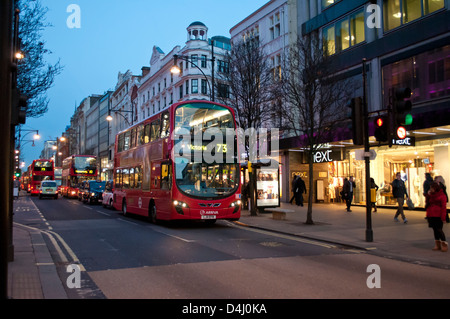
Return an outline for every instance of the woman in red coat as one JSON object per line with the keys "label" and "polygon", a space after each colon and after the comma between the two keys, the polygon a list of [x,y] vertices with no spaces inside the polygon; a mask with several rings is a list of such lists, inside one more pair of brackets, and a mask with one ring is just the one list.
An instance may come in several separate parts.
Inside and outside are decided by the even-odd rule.
{"label": "woman in red coat", "polygon": [[433,250],[446,252],[448,249],[448,244],[446,241],[445,235],[443,231],[443,225],[446,221],[446,204],[447,200],[444,193],[438,184],[434,182],[431,184],[430,189],[426,195],[426,214],[429,225],[429,227],[433,229],[434,233],[435,241],[435,246]]}

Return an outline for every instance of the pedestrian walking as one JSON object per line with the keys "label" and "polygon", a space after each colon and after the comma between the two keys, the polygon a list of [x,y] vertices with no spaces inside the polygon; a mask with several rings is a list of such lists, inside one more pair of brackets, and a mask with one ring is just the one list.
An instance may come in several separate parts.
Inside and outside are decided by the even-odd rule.
{"label": "pedestrian walking", "polygon": [[447,199],[443,191],[437,182],[435,182],[430,185],[430,189],[426,195],[426,217],[428,221],[429,227],[433,229],[435,242],[435,246],[431,250],[446,252],[448,249],[448,244],[445,235],[443,231],[443,225],[446,221],[446,205]]}
{"label": "pedestrian walking", "polygon": [[353,197],[353,191],[356,187],[356,185],[353,179],[353,175],[348,178],[350,179],[344,178],[343,191],[343,199],[345,199],[347,212],[351,212],[350,208]]}
{"label": "pedestrian walking", "polygon": [[[448,202],[448,195],[446,190],[445,181],[442,176],[435,176],[434,182],[435,181],[439,185],[443,192],[446,198],[446,202]],[[449,213],[447,209],[446,210],[446,222],[449,223],[450,223]]]}
{"label": "pedestrian walking", "polygon": [[295,183],[295,193],[296,205],[298,206],[302,206],[303,208],[303,193],[307,194],[306,193],[306,187],[305,183],[299,175]]}
{"label": "pedestrian walking", "polygon": [[393,197],[396,198],[398,204],[398,208],[394,217],[394,221],[398,221],[398,217],[400,214],[405,224],[407,223],[407,219],[404,213],[403,206],[406,194],[406,198],[410,198],[409,197],[407,193],[404,181],[401,178],[401,173],[397,171],[396,178],[392,183],[393,191],[392,189],[393,195]]}
{"label": "pedestrian walking", "polygon": [[293,201],[295,199],[296,193],[295,191],[296,187],[296,181],[298,177],[299,179],[299,175],[297,173],[293,178],[291,184],[291,188],[293,193],[292,197],[289,202],[291,205]]}
{"label": "pedestrian walking", "polygon": [[375,195],[372,199],[372,195],[371,197],[371,201],[372,207],[374,210],[373,212],[377,212],[376,201],[376,193],[379,187],[376,184],[373,178],[370,178],[371,182],[371,189],[375,189]]}

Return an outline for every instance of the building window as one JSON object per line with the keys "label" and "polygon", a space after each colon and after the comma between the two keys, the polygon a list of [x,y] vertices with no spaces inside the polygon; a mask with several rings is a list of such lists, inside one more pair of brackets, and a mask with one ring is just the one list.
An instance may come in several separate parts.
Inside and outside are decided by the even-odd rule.
{"label": "building window", "polygon": [[392,88],[409,87],[412,91],[412,102],[423,102],[434,99],[445,98],[450,97],[450,44],[443,47],[430,51],[384,66],[382,70],[383,78],[384,104],[388,106],[390,90]]}
{"label": "building window", "polygon": [[444,0],[386,0],[383,2],[384,24],[384,30],[387,31],[394,29],[402,25],[410,22],[436,11],[444,8]]}
{"label": "building window", "polygon": [[206,68],[207,66],[207,57],[206,55],[202,55],[201,58],[201,68]]}
{"label": "building window", "polygon": [[229,63],[225,61],[219,60],[218,61],[218,72],[225,73],[229,73]]}
{"label": "building window", "polygon": [[273,79],[276,81],[280,80],[282,75],[281,72],[281,56],[279,53],[278,55],[271,57],[272,69],[273,75]]}
{"label": "building window", "polygon": [[201,79],[201,93],[205,95],[207,94],[207,81],[205,79]]}
{"label": "building window", "polygon": [[280,36],[281,32],[280,25],[280,13],[277,13],[270,17],[270,28],[269,28],[271,39],[272,40]]}
{"label": "building window", "polygon": [[191,61],[193,65],[197,66],[198,60],[198,56],[197,54],[193,54],[192,56],[191,54]]}
{"label": "building window", "polygon": [[323,29],[322,33],[324,50],[330,55],[340,52],[360,43],[365,41],[365,28],[364,11],[360,10],[331,25]]}
{"label": "building window", "polygon": [[229,86],[225,84],[219,83],[217,87],[218,89],[218,96],[222,98],[229,98],[230,96],[229,90]]}
{"label": "building window", "polygon": [[186,80],[185,82],[185,86],[186,92],[185,90],[186,93],[184,94],[188,95],[189,93],[189,80]]}
{"label": "building window", "polygon": [[182,99],[183,97],[183,85],[180,85],[179,90],[179,99]]}
{"label": "building window", "polygon": [[191,87],[192,85],[191,92],[192,93],[198,93],[198,79],[192,79],[191,82]]}

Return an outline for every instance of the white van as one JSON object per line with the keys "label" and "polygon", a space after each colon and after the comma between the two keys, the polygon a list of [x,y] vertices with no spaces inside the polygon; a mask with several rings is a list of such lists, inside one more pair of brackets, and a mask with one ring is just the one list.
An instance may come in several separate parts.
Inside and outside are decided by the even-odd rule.
{"label": "white van", "polygon": [[39,199],[41,199],[44,197],[53,197],[54,199],[58,199],[58,189],[56,181],[52,180],[45,180],[41,182],[39,194]]}

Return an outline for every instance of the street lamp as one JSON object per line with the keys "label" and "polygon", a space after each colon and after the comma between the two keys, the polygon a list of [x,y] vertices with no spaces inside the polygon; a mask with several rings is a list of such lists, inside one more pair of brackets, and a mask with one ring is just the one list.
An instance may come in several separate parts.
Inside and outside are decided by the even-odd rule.
{"label": "street lamp", "polygon": [[[32,146],[35,146],[34,142],[39,139],[40,139],[39,131],[37,130],[32,130],[22,129],[20,126],[18,132],[17,145],[17,149],[20,149],[22,141],[23,142],[32,142]],[[23,138],[29,134],[34,133],[32,132],[36,133],[33,135],[33,139],[29,140],[24,140]],[[21,133],[22,131],[26,131],[27,133],[22,136]]]}
{"label": "street lamp", "polygon": [[177,74],[177,75],[181,73],[181,71],[178,65],[177,64],[177,60],[179,59],[188,62],[199,70],[205,78],[210,90],[210,100],[213,101],[215,100],[214,91],[214,66],[215,60],[213,48],[213,43],[212,46],[212,58],[210,59],[206,58],[205,57],[206,61],[211,61],[212,63],[211,81],[212,85],[209,82],[208,78],[201,68],[195,63],[191,61],[191,60],[188,56],[178,55],[176,54],[172,57],[174,57],[174,64],[169,71],[173,74]]}
{"label": "street lamp", "polygon": [[[133,107],[132,110],[128,111],[129,110],[113,110],[109,109],[108,112],[108,114],[106,118],[107,121],[110,122],[114,119],[113,118],[111,115],[111,111],[114,111],[115,114],[118,114],[124,118],[125,120],[130,126],[133,125]],[[127,117],[120,113],[131,113],[131,123],[129,122]]]}

